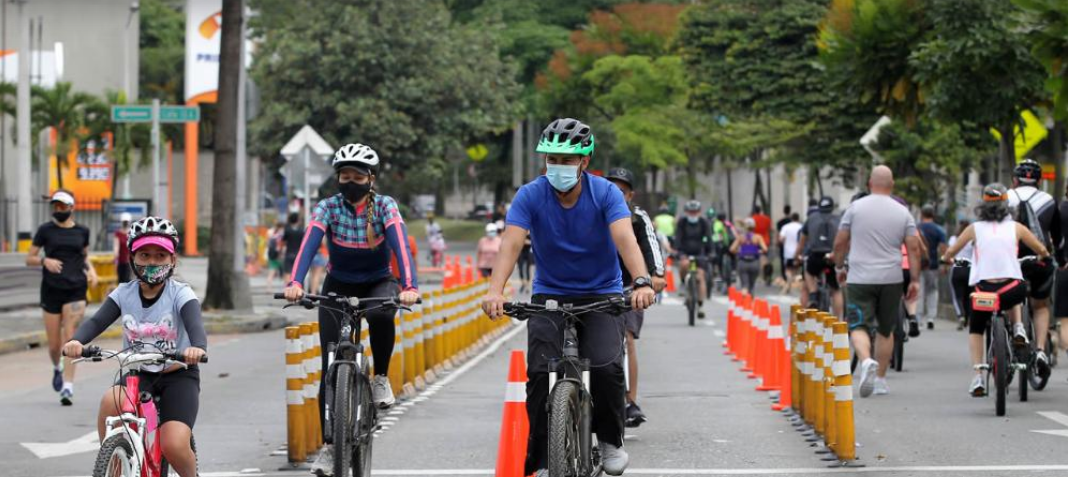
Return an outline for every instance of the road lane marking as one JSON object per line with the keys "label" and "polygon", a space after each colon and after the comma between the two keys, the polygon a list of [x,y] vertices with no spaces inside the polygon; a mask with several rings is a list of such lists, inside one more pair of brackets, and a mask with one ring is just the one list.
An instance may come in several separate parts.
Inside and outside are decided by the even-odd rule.
{"label": "road lane marking", "polygon": [[20,443],[20,445],[30,451],[40,459],[60,457],[99,450],[100,443],[97,431],[92,431],[82,436],[78,437],[66,442],[52,443]]}
{"label": "road lane marking", "polygon": [[[1045,411],[1036,413],[1059,424],[1068,427],[1068,416],[1060,412],[1049,411]],[[1060,429],[1056,430],[1032,430],[1031,432],[1064,437],[1068,437],[1068,429]]]}

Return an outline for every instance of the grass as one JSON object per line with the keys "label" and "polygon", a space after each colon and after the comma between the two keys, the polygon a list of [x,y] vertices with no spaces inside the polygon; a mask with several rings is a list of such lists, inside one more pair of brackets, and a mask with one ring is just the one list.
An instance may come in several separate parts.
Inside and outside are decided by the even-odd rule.
{"label": "grass", "polygon": [[[435,219],[442,228],[443,234],[447,242],[477,242],[481,237],[485,235],[485,222],[479,221],[444,219]],[[425,227],[427,222],[423,219],[414,220],[406,221],[409,235],[413,236],[418,240],[426,240],[426,234]]]}

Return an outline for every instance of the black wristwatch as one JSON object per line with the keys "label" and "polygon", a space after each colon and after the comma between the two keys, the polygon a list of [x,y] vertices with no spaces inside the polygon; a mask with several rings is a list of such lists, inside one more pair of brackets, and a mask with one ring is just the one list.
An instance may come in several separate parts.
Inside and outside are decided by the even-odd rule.
{"label": "black wristwatch", "polygon": [[652,287],[651,278],[647,276],[643,276],[637,278],[633,280],[633,289]]}

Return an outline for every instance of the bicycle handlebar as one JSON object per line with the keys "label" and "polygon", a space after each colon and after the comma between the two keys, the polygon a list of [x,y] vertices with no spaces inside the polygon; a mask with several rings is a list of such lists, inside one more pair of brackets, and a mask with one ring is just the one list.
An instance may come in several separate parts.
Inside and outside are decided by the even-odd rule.
{"label": "bicycle handlebar", "polygon": [[[161,357],[156,361],[172,361],[184,363],[184,356],[177,353],[171,352],[139,353],[104,350],[97,346],[84,346],[80,358],[98,361],[123,355],[130,356],[148,356],[157,355]],[[208,355],[203,355],[198,362],[202,363],[208,363]],[[149,358],[145,361],[151,361]]]}
{"label": "bicycle handlebar", "polygon": [[594,311],[613,311],[621,313],[631,309],[628,299],[624,294],[610,298],[582,305],[573,305],[569,303],[560,304],[554,300],[549,300],[544,304],[539,304],[523,302],[510,302],[503,305],[505,314],[520,320],[526,320],[531,314],[543,311],[560,312],[574,316]]}
{"label": "bicycle handlebar", "polygon": [[[305,293],[297,302],[291,303],[301,305],[307,309],[311,309],[320,304],[319,302],[331,302],[345,304],[354,309],[358,308],[361,303],[380,303],[376,308],[387,307],[397,308],[410,311],[407,307],[398,302],[396,296],[384,297],[372,297],[364,298],[333,295],[329,296]],[[272,296],[276,299],[286,300],[286,298],[283,293],[276,293]],[[421,304],[422,300],[420,298],[416,300],[416,304]]]}

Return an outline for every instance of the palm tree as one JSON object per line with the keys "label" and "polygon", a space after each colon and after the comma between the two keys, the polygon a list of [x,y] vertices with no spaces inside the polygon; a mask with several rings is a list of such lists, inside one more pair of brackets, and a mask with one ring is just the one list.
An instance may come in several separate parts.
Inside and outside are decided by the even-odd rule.
{"label": "palm tree", "polygon": [[40,132],[48,126],[56,130],[56,143],[48,153],[57,155],[57,180],[59,188],[63,188],[62,170],[67,164],[67,158],[73,141],[84,139],[84,127],[87,122],[87,116],[92,113],[99,113],[102,104],[98,98],[90,94],[81,92],[72,92],[72,85],[68,82],[59,82],[51,89],[35,86],[31,89],[32,97],[31,127],[33,140],[35,145]]}

